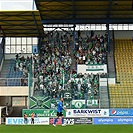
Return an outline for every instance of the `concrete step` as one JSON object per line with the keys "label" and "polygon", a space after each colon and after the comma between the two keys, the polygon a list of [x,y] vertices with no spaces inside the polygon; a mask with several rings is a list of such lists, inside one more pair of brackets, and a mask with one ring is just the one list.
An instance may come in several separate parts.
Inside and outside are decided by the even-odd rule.
{"label": "concrete step", "polygon": [[100,86],[99,92],[100,94],[100,101],[101,99],[100,106],[102,108],[109,108],[109,103],[108,98],[109,100],[108,94],[108,90],[107,86]]}
{"label": "concrete step", "polygon": [[7,74],[9,70],[8,71],[11,61],[12,60],[5,60],[3,63],[3,65],[1,73],[1,78],[6,78],[6,74]]}

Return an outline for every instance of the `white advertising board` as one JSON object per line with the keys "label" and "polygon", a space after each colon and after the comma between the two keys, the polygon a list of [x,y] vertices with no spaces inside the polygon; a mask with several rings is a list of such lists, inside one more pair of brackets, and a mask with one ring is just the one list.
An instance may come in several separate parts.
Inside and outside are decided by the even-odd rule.
{"label": "white advertising board", "polygon": [[[6,125],[24,125],[25,123],[24,118],[22,117],[9,117],[7,118],[6,119]],[[48,117],[46,118],[35,118],[34,121],[34,125],[49,125],[49,118]],[[31,118],[27,118],[27,123],[28,125],[31,124]]]}
{"label": "white advertising board", "polygon": [[66,117],[108,117],[109,115],[109,109],[68,109],[66,113]]}

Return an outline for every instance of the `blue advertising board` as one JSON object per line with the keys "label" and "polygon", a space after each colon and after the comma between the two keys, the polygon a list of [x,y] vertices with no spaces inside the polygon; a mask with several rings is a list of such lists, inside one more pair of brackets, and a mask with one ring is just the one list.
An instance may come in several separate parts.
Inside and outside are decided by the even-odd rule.
{"label": "blue advertising board", "polygon": [[133,124],[133,117],[110,117],[106,118],[102,117],[104,118],[94,118],[93,121],[94,124]]}
{"label": "blue advertising board", "polygon": [[133,116],[133,109],[131,108],[132,109],[121,108],[123,109],[119,109],[115,108],[117,109],[110,109],[109,112],[109,116]]}

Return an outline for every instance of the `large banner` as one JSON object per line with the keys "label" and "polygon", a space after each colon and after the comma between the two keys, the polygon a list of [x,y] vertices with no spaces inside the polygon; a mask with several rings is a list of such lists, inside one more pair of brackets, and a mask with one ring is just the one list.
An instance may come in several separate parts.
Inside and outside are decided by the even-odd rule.
{"label": "large banner", "polygon": [[123,108],[121,109],[110,109],[109,112],[109,116],[133,116],[133,109],[129,109]]}
{"label": "large banner", "polygon": [[87,100],[87,107],[98,107],[99,106],[98,101],[99,100]]}
{"label": "large banner", "polygon": [[[64,124],[68,125],[81,124],[92,124],[92,118],[64,118]],[[59,123],[59,125],[62,124],[61,118],[59,119],[58,120],[56,124],[58,125]],[[50,118],[50,121],[49,119],[50,124],[53,124],[54,120],[54,118]]]}
{"label": "large banner", "polygon": [[94,118],[93,121],[94,124],[133,124],[133,117],[110,117],[106,118]]}
{"label": "large banner", "polygon": [[66,113],[66,117],[108,117],[109,115],[109,109],[68,109]]}
{"label": "large banner", "polygon": [[[6,125],[21,125],[25,124],[24,118],[22,117],[9,117],[7,118],[6,119]],[[48,117],[46,118],[35,118],[34,121],[34,125],[49,125],[49,118]],[[31,118],[27,118],[27,123],[25,123],[29,125],[30,123],[31,125]]]}
{"label": "large banner", "polygon": [[[28,109],[23,109],[22,113],[22,117],[23,116],[25,112],[28,116],[32,116],[31,115],[33,111],[37,116],[38,117],[56,117],[57,113],[57,110],[53,109],[30,109],[32,110]],[[66,112],[64,111],[63,110],[63,115],[66,116]]]}
{"label": "large banner", "polygon": [[77,73],[87,73],[91,74],[91,73],[95,74],[100,73],[107,73],[107,65],[106,64],[102,65],[99,65],[91,64],[89,65],[77,65]]}
{"label": "large banner", "polygon": [[85,108],[85,100],[72,100],[72,109],[80,109]]}

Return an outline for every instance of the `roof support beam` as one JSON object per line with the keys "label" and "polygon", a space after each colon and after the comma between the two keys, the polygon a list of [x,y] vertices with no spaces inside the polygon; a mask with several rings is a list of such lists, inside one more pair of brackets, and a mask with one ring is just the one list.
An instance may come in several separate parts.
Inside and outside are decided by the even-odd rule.
{"label": "roof support beam", "polygon": [[39,1],[37,0],[33,0],[35,3],[37,10],[39,10],[39,7],[37,2]]}
{"label": "roof support beam", "polygon": [[[51,2],[51,0],[35,0],[38,2]],[[75,0],[75,2],[88,2],[88,0],[81,0],[83,1],[79,0]],[[106,0],[89,0],[93,2],[102,1],[108,1]],[[61,2],[63,1],[61,0],[53,0],[56,2]],[[70,2],[70,0],[64,0],[63,2]]]}
{"label": "roof support beam", "polygon": [[[102,18],[104,19],[76,19],[75,22],[77,24],[107,24],[107,18]],[[68,19],[56,20],[52,19],[48,19],[46,20],[42,20],[42,23],[45,24],[73,24],[73,20],[70,19],[66,20]],[[122,18],[111,18],[110,21],[111,24],[132,24],[133,23],[133,19],[131,18],[124,19]]]}
{"label": "roof support beam", "polygon": [[39,36],[41,36],[37,23],[33,12],[32,13],[32,17],[33,17],[36,28],[36,29],[38,32]]}
{"label": "roof support beam", "polygon": [[73,16],[73,42],[74,40],[73,44],[74,42],[73,46],[74,44],[74,48],[75,50],[76,42],[76,34],[75,30],[76,24],[76,14],[75,9],[76,11],[75,6],[75,0],[72,1],[72,2]]}

